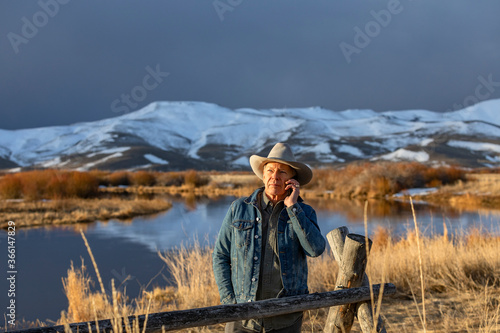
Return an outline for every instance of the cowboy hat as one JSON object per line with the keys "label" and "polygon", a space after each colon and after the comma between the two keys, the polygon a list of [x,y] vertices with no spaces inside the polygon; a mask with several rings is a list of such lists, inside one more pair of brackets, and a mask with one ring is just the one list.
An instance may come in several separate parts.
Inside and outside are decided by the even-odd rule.
{"label": "cowboy hat", "polygon": [[267,157],[264,157],[256,155],[252,155],[249,160],[253,171],[260,179],[263,179],[263,168],[265,164],[272,162],[281,163],[289,166],[296,171],[296,178],[300,185],[304,185],[310,182],[312,178],[312,170],[306,164],[296,161],[295,157],[289,145],[285,143],[277,143],[272,149],[269,153]]}

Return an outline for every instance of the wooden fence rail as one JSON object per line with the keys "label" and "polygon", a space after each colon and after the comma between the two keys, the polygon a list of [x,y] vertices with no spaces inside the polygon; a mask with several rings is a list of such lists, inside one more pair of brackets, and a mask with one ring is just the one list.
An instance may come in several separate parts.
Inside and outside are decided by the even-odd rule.
{"label": "wooden fence rail", "polygon": [[[223,305],[201,308],[178,311],[155,313],[147,315],[131,316],[127,318],[130,326],[134,327],[133,321],[137,321],[142,333],[145,324],[145,332],[149,333],[167,331],[210,325],[254,318],[261,318],[301,311],[361,302],[370,300],[372,295],[376,300],[383,286],[383,296],[396,294],[396,287],[390,283],[382,285],[373,285],[373,295],[368,286],[321,293],[317,293],[238,304]],[[95,322],[89,322],[70,324],[70,329],[74,332],[83,333],[98,332],[110,332],[113,328],[113,319],[97,321],[98,329]],[[35,328],[19,331],[25,333],[46,333],[65,332],[65,326],[56,326]],[[125,329],[124,322],[120,319],[120,325]]]}

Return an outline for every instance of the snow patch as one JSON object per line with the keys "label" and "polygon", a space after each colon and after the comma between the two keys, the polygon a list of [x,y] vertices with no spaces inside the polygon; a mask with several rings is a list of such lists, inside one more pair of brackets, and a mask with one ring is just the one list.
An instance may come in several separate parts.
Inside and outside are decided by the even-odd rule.
{"label": "snow patch", "polygon": [[379,159],[397,161],[408,161],[427,162],[429,159],[429,155],[425,152],[423,151],[417,152],[404,149],[401,148],[391,153],[380,156]]}
{"label": "snow patch", "polygon": [[349,145],[342,145],[337,148],[338,151],[343,153],[347,153],[354,156],[361,158],[365,157],[365,155],[361,150],[356,147]]}
{"label": "snow patch", "polygon": [[427,146],[433,142],[435,140],[431,138],[428,138],[423,140],[418,144],[423,147]]}
{"label": "snow patch", "polygon": [[86,164],[76,169],[79,171],[86,171],[94,167],[99,164],[101,164],[111,159],[117,158],[122,156],[124,155],[120,152],[110,155],[105,157],[99,160],[92,162]]}
{"label": "snow patch", "polygon": [[120,153],[126,151],[130,149],[130,147],[115,147],[117,148],[112,148],[101,150],[89,154],[86,156],[90,158],[97,155],[104,154],[109,154]]}
{"label": "snow patch", "polygon": [[165,165],[169,163],[169,162],[158,157],[154,155],[150,154],[145,154],[144,157],[145,158],[151,162],[155,164],[160,164]]}
{"label": "snow patch", "polygon": [[429,194],[437,191],[437,188],[411,188],[413,189],[408,189],[395,194],[392,196],[398,198],[406,196],[412,196],[421,195],[419,196],[427,195]]}
{"label": "snow patch", "polygon": [[481,142],[470,142],[464,141],[452,140],[448,142],[448,145],[452,147],[463,148],[468,149],[474,151],[489,151],[497,153],[500,153],[500,145],[496,144]]}

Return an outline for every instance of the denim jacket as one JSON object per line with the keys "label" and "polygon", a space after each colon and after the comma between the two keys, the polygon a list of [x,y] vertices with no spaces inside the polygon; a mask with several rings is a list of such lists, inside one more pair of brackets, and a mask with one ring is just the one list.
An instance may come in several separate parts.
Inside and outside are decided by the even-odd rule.
{"label": "denim jacket", "polygon": [[[237,199],[231,205],[223,221],[213,253],[213,269],[222,304],[229,304],[255,301],[258,285],[261,260],[262,236],[261,214],[258,208],[257,195],[264,188],[259,188],[250,197]],[[277,297],[300,295],[308,293],[307,279],[308,273],[306,255],[316,257],[322,254],[325,248],[325,240],[321,233],[317,223],[316,214],[312,207],[303,203],[300,197],[298,202],[290,207],[286,207],[281,211],[278,224],[278,246],[283,288]]]}

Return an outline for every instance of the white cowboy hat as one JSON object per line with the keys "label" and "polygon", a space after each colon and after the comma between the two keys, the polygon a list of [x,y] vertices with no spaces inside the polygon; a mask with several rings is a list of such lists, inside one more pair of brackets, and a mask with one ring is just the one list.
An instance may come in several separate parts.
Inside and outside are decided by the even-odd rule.
{"label": "white cowboy hat", "polygon": [[263,168],[265,164],[272,162],[281,163],[289,166],[295,170],[297,174],[296,177],[300,185],[304,185],[310,182],[313,176],[312,171],[306,164],[296,161],[295,157],[289,145],[285,143],[277,143],[270,152],[267,157],[264,157],[256,155],[252,155],[249,160],[253,171],[260,179],[263,179]]}

